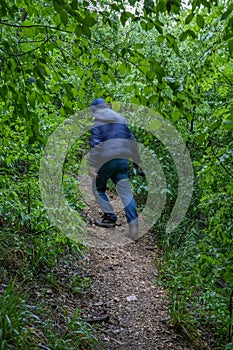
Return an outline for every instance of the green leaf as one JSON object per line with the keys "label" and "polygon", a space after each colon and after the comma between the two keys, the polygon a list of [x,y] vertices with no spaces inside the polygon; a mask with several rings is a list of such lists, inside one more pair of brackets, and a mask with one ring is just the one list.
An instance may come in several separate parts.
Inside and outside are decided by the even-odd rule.
{"label": "green leaf", "polygon": [[56,12],[60,13],[60,12],[62,9],[60,5],[59,3],[58,5],[58,1],[54,0],[53,1],[53,6]]}
{"label": "green leaf", "polygon": [[153,105],[155,101],[156,104],[158,101],[158,95],[153,95],[149,97],[149,102],[152,106]]}
{"label": "green leaf", "polygon": [[193,161],[192,164],[195,166],[202,166],[202,164],[201,163],[197,161]]}
{"label": "green leaf", "polygon": [[43,83],[42,80],[39,79],[38,78],[36,83],[39,89],[43,91],[45,91],[44,81]]}
{"label": "green leaf", "polygon": [[123,26],[125,26],[125,25],[127,21],[131,16],[131,13],[125,11],[123,12],[122,12],[120,20]]}
{"label": "green leaf", "polygon": [[44,80],[45,78],[46,73],[45,66],[39,64],[35,66],[33,70],[35,74],[36,75],[40,77],[40,78]]}
{"label": "green leaf", "polygon": [[139,50],[143,48],[144,46],[144,44],[140,43],[136,43],[134,46],[135,50]]}
{"label": "green leaf", "polygon": [[82,35],[83,31],[82,26],[79,24],[78,24],[75,29],[75,32],[76,36],[80,37]]}
{"label": "green leaf", "polygon": [[89,27],[93,27],[97,22],[95,18],[91,16],[87,16],[84,20],[84,24],[88,26]]}
{"label": "green leaf", "polygon": [[144,94],[146,95],[150,95],[153,91],[153,89],[151,85],[147,86],[146,85],[144,89],[143,90]]}
{"label": "green leaf", "polygon": [[91,31],[88,26],[83,26],[83,34],[88,37],[90,38],[91,36]]}
{"label": "green leaf", "polygon": [[157,38],[157,42],[159,45],[163,43],[165,39],[166,38],[162,35],[159,35]]}
{"label": "green leaf", "polygon": [[233,51],[233,39],[230,39],[228,42],[228,47],[231,54]]}
{"label": "green leaf", "polygon": [[60,84],[57,84],[53,86],[51,91],[53,92],[51,93],[57,93],[61,88]]}
{"label": "green leaf", "polygon": [[187,40],[186,39],[188,36],[188,31],[184,31],[184,32],[180,34],[179,39],[181,41]]}
{"label": "green leaf", "polygon": [[6,97],[8,93],[8,89],[6,85],[2,85],[4,86],[1,86],[0,90],[0,94],[3,99],[5,100]]}
{"label": "green leaf", "polygon": [[64,0],[53,0],[53,4],[55,5],[55,4],[60,6],[64,6],[65,4]]}
{"label": "green leaf", "polygon": [[152,22],[151,20],[146,21],[148,22],[141,21],[141,24],[140,22],[142,29],[143,27],[143,30],[147,31],[153,29],[154,25],[155,26],[157,30],[157,24]]}
{"label": "green leaf", "polygon": [[222,13],[221,20],[225,20],[230,14],[233,10],[233,2],[223,14]]}
{"label": "green leaf", "polygon": [[53,20],[55,25],[58,26],[60,25],[61,21],[60,15],[58,13],[54,16]]}
{"label": "green leaf", "polygon": [[174,44],[176,40],[174,36],[170,34],[167,34],[166,37],[169,42],[173,44],[173,42]]}
{"label": "green leaf", "polygon": [[159,12],[165,12],[166,8],[166,4],[165,0],[159,0],[156,6],[156,10]]}
{"label": "green leaf", "polygon": [[205,141],[206,137],[206,133],[202,133],[198,135],[197,135],[196,139],[197,143],[201,144]]}
{"label": "green leaf", "polygon": [[223,125],[224,129],[231,131],[233,131],[233,122],[230,120],[224,120]]}
{"label": "green leaf", "polygon": [[174,110],[172,113],[172,120],[175,122],[180,119],[181,113],[179,110]]}
{"label": "green leaf", "polygon": [[185,22],[186,25],[190,23],[194,17],[194,15],[195,14],[191,13],[186,17]]}
{"label": "green leaf", "polygon": [[231,268],[229,267],[226,271],[223,276],[224,281],[230,284],[232,284],[233,282],[233,273],[232,269],[233,270],[231,266]]}
{"label": "green leaf", "polygon": [[140,70],[144,73],[146,73],[150,71],[150,67],[146,61],[144,62],[142,61],[139,67]]}
{"label": "green leaf", "polygon": [[53,0],[53,4],[54,8],[59,15],[61,22],[65,25],[67,25],[68,21],[68,17],[66,12],[65,12],[63,8],[64,4],[63,1]]}
{"label": "green leaf", "polygon": [[193,38],[194,40],[196,37],[196,35],[194,31],[190,29],[188,29],[187,32],[187,34]]}
{"label": "green leaf", "polygon": [[200,15],[198,13],[196,17],[196,22],[198,26],[202,29],[204,28],[205,24],[204,18]]}
{"label": "green leaf", "polygon": [[68,22],[68,17],[65,11],[63,11],[63,10],[59,12],[59,15],[62,23],[66,26]]}
{"label": "green leaf", "polygon": [[162,35],[163,34],[163,30],[161,24],[156,21],[154,24],[154,25],[158,32]]}
{"label": "green leaf", "polygon": [[156,74],[155,72],[150,70],[150,71],[147,72],[146,75],[149,80],[153,80]]}
{"label": "green leaf", "polygon": [[154,23],[152,21],[148,21],[147,24],[147,30],[150,30],[154,28]]}
{"label": "green leaf", "polygon": [[177,43],[176,44],[176,39],[173,35],[169,34],[167,34],[166,37],[168,41],[171,45],[172,49],[173,47],[174,52],[178,54],[179,53],[179,49]]}
{"label": "green leaf", "polygon": [[151,65],[153,69],[156,72],[157,76],[162,77],[163,77],[165,73],[163,68],[160,63],[154,60],[152,62],[151,60]]}
{"label": "green leaf", "polygon": [[222,122],[220,121],[222,120],[218,120],[216,121],[212,124],[211,124],[210,128],[211,130],[215,130],[219,128]]}
{"label": "green leaf", "polygon": [[144,21],[140,21],[140,24],[143,30],[146,30],[146,22]]}
{"label": "green leaf", "polygon": [[152,0],[144,0],[144,9],[145,9],[147,13],[149,13],[153,12],[154,8],[154,1]]}
{"label": "green leaf", "polygon": [[181,4],[181,0],[167,0],[166,4],[166,8],[169,14],[171,12],[178,14],[180,10]]}
{"label": "green leaf", "polygon": [[128,71],[127,64],[124,62],[120,64],[119,69],[119,70],[121,74],[124,74]]}
{"label": "green leaf", "polygon": [[2,17],[6,16],[7,12],[6,10],[7,8],[6,4],[4,0],[2,0],[0,6],[0,16]]}

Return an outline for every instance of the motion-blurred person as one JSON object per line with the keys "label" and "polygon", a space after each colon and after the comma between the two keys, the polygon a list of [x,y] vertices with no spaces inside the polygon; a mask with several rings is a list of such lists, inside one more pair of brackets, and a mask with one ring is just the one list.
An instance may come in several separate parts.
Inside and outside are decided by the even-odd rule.
{"label": "motion-blurred person", "polygon": [[123,203],[125,213],[129,227],[129,231],[128,236],[133,239],[137,238],[138,234],[138,215],[135,201],[131,192],[129,178],[130,174],[129,159],[133,160],[135,167],[142,171],[139,166],[140,158],[135,137],[130,131],[125,118],[111,109],[102,98],[94,100],[91,105],[91,110],[95,119],[91,132],[90,142],[91,146],[90,157],[90,173],[93,178],[93,192],[97,201],[103,213],[103,218],[95,221],[95,225],[106,228],[114,228],[116,225],[117,217],[106,193],[107,186],[107,182],[110,178],[116,186],[117,191]]}

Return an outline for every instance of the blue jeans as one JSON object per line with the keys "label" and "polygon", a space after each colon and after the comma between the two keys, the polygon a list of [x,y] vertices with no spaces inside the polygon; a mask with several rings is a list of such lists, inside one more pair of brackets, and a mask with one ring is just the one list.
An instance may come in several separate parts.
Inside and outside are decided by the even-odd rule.
{"label": "blue jeans", "polygon": [[138,216],[135,202],[131,192],[129,180],[129,163],[127,159],[119,158],[118,159],[114,159],[107,162],[98,170],[98,176],[93,181],[93,185],[92,189],[98,204],[104,213],[106,217],[116,220],[117,216],[114,212],[113,208],[106,193],[107,186],[107,182],[110,178],[116,186],[117,191],[123,203],[126,216],[128,224],[136,220]]}

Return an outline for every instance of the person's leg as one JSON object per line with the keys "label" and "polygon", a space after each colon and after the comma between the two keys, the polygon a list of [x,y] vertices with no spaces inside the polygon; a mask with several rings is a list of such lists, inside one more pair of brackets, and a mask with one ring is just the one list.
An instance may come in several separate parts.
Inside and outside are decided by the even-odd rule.
{"label": "person's leg", "polygon": [[117,189],[117,191],[122,201],[124,206],[124,210],[126,215],[127,223],[130,223],[136,220],[138,217],[135,200],[134,199],[131,192],[129,180],[127,179],[122,179],[118,180],[116,185]]}
{"label": "person's leg", "polygon": [[111,177],[111,178],[116,185],[117,191],[123,203],[124,207],[125,215],[126,213],[127,222],[129,225],[130,234],[132,234],[132,238],[136,238],[138,231],[138,215],[135,201],[131,192],[129,178],[129,165],[127,160],[120,159],[115,161],[118,163],[116,164],[115,171]]}
{"label": "person's leg", "polygon": [[96,220],[95,224],[99,226],[106,227],[113,227],[113,225],[108,226],[108,224],[114,224],[114,227],[117,219],[117,217],[115,213],[107,195],[106,194],[107,182],[110,177],[111,177],[112,173],[111,164],[110,165],[108,161],[100,168],[98,172],[98,176],[94,179],[93,178],[92,186],[92,190],[96,200],[104,214],[104,216],[103,220]]}

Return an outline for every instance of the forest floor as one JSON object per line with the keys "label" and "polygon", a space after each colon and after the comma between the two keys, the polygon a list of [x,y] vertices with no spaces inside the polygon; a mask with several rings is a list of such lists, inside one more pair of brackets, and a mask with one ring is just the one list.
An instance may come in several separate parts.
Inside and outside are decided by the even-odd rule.
{"label": "forest floor", "polygon": [[[92,283],[92,290],[84,294],[81,307],[83,319],[93,324],[97,332],[97,338],[102,346],[98,349],[115,350],[189,350],[212,349],[207,335],[202,334],[202,340],[196,339],[195,343],[190,341],[185,335],[177,331],[170,321],[169,316],[169,297],[166,291],[158,282],[159,271],[156,267],[156,263],[159,259],[161,252],[154,242],[153,236],[149,231],[136,241],[131,241],[119,245],[119,234],[123,237],[127,229],[124,214],[119,200],[112,197],[114,207],[118,215],[118,226],[112,230],[100,228],[94,225],[94,219],[100,218],[100,211],[94,203],[86,210],[87,232],[92,238],[88,255],[86,268],[90,271]],[[114,244],[105,246],[98,246],[99,242],[109,242],[112,236]],[[118,237],[117,241],[114,241],[114,235]]]}

